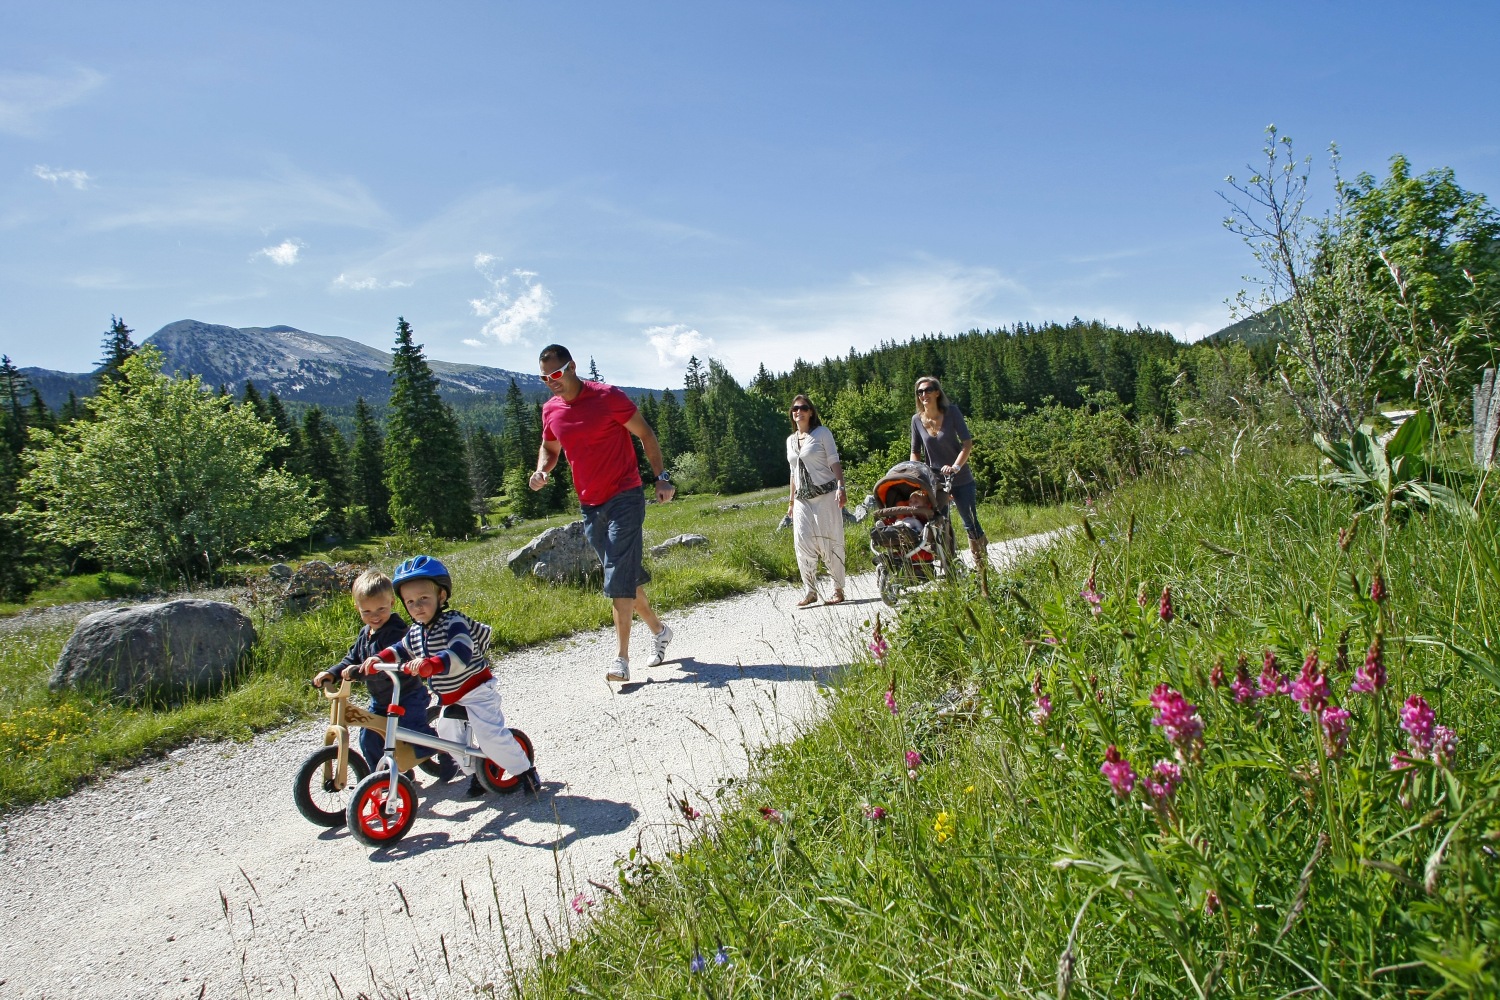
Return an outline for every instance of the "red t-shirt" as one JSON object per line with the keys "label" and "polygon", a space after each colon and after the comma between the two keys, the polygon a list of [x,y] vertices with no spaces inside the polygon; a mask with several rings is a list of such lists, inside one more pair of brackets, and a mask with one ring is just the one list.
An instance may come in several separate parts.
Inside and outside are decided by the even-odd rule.
{"label": "red t-shirt", "polygon": [[571,403],[556,395],[545,402],[542,411],[542,434],[545,441],[559,441],[568,461],[580,502],[592,506],[601,505],[626,489],[641,488],[642,483],[631,434],[623,425],[637,414],[637,407],[621,389],[603,383],[583,381],[580,394]]}

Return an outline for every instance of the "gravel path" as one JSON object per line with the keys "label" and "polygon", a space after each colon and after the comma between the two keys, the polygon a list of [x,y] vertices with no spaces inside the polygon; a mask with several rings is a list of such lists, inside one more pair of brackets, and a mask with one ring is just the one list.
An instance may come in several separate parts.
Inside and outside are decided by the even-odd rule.
{"label": "gravel path", "polygon": [[[848,602],[838,607],[793,608],[801,588],[777,586],[668,615],[677,636],[666,665],[636,670],[637,681],[613,689],[602,677],[614,649],[611,632],[597,632],[505,656],[496,665],[508,719],[535,739],[544,792],[539,798],[466,798],[464,781],[440,785],[420,773],[421,805],[415,826],[401,843],[371,852],[343,831],[315,827],[295,812],[290,781],[301,760],[321,743],[322,723],[300,724],[239,744],[196,744],[63,799],[0,818],[0,996],[29,998],[470,996],[487,982],[500,991],[539,938],[556,942],[585,919],[589,903],[606,894],[591,883],[614,885],[617,861],[637,847],[657,857],[694,833],[677,801],[681,798],[708,813],[720,783],[745,775],[749,759],[759,746],[786,739],[819,717],[823,686],[840,666],[863,653],[863,623],[881,607],[870,575],[851,579]],[[1046,535],[990,548],[996,564],[1046,542]],[[632,662],[644,664],[650,637],[637,625]],[[569,905],[579,892],[585,917]]]}

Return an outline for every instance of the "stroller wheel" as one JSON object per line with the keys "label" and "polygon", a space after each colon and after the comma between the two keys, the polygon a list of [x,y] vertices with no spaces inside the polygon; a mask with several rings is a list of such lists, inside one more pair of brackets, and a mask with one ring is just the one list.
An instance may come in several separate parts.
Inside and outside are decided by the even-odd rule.
{"label": "stroller wheel", "polygon": [[876,576],[878,589],[883,602],[890,606],[895,607],[899,598],[900,588],[893,576],[883,562],[877,566]]}

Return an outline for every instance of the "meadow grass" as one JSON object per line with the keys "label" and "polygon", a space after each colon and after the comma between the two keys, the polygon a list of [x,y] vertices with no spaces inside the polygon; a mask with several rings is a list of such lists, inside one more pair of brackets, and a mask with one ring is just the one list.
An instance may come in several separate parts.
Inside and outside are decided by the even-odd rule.
{"label": "meadow grass", "polygon": [[[706,817],[682,819],[684,848],[666,859],[623,859],[615,886],[581,896],[557,915],[579,929],[575,942],[546,956],[516,991],[524,997],[871,997],[1496,996],[1500,919],[1500,792],[1494,596],[1500,583],[1500,544],[1493,503],[1473,523],[1437,514],[1384,525],[1366,516],[1349,537],[1356,502],[1289,477],[1317,470],[1312,450],[1240,445],[1187,458],[1102,500],[1087,525],[992,586],[988,602],[968,588],[939,588],[903,610],[884,657],[852,666],[839,681],[826,718],[794,742],[765,750],[747,780]],[[1370,598],[1377,570],[1389,596]]]}
{"label": "meadow grass", "polygon": [[[220,694],[176,704],[131,704],[81,691],[50,692],[46,682],[72,627],[13,624],[0,634],[0,810],[69,793],[84,781],[199,739],[240,739],[325,709],[306,685],[313,673],[337,661],[348,649],[360,624],[346,595],[306,614],[278,616],[263,607],[252,613],[260,638],[236,679]],[[676,549],[647,562],[655,578],[648,589],[654,606],[665,612],[798,577],[790,532],[773,530],[784,511],[784,488],[733,497],[694,496],[666,505],[649,504],[645,527],[647,547],[688,531],[709,537],[708,546]],[[436,547],[455,575],[455,606],[492,625],[497,652],[529,646],[610,624],[610,610],[596,583],[563,588],[513,576],[505,558],[546,527],[567,523],[571,516],[561,515],[489,534],[475,542],[443,543]],[[997,524],[1022,532],[1054,526],[1061,515],[1046,508],[991,508],[985,513]],[[389,539],[364,547],[386,571],[426,542]],[[851,525],[845,536],[851,572],[870,568],[865,527]]]}

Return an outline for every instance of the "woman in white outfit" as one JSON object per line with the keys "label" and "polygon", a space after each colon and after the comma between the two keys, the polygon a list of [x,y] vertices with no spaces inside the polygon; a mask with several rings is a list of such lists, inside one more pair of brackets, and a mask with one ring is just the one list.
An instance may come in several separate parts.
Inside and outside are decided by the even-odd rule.
{"label": "woman in white outfit", "polygon": [[817,567],[820,557],[833,580],[833,596],[825,603],[838,604],[844,600],[845,554],[843,507],[846,502],[842,466],[833,437],[807,396],[798,394],[789,412],[796,429],[787,439],[787,455],[791,471],[789,510],[793,522],[795,550],[800,573],[807,592],[797,607],[805,607],[818,601]]}

